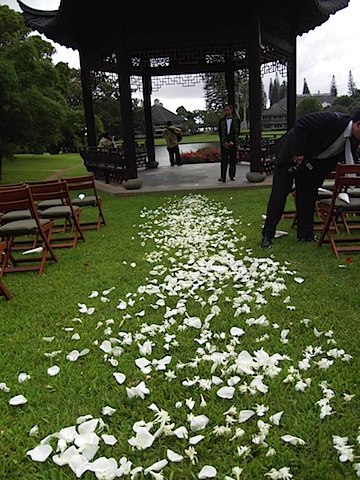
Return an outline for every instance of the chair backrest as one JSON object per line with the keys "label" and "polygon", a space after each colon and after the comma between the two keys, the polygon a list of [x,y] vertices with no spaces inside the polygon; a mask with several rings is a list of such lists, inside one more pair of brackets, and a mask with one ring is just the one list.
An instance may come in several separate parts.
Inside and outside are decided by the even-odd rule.
{"label": "chair backrest", "polygon": [[55,179],[53,180],[34,181],[26,181],[26,184],[29,185],[40,185],[57,183],[60,181],[57,179]]}
{"label": "chair backrest", "polygon": [[86,176],[70,177],[66,178],[61,178],[61,181],[65,181],[67,183],[69,191],[80,190],[87,190],[92,189],[95,193],[96,189],[96,188],[93,175],[84,175]]}
{"label": "chair backrest", "polygon": [[32,197],[35,202],[39,202],[47,200],[60,199],[66,204],[71,204],[69,193],[66,182],[64,181],[58,181],[54,182],[46,182],[40,183],[28,184],[28,188],[30,189]]}
{"label": "chair backrest", "polygon": [[10,211],[23,210],[29,210],[33,216],[34,214],[35,207],[28,194],[27,187],[24,185],[16,188],[4,189],[0,189],[0,212],[5,213]]}
{"label": "chair backrest", "polygon": [[16,184],[4,184],[0,185],[0,189],[3,190],[5,190],[16,189],[25,185],[24,183],[18,183]]}
{"label": "chair backrest", "polygon": [[338,163],[336,167],[335,175],[334,190],[334,194],[337,195],[343,190],[353,186],[358,187],[360,186],[360,164],[355,164],[353,165]]}

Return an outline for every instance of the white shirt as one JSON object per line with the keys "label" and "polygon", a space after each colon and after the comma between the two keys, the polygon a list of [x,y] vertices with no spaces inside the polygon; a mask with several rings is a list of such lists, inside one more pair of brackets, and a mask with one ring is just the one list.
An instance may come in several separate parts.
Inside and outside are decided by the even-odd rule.
{"label": "white shirt", "polygon": [[325,159],[331,158],[338,154],[343,150],[345,145],[345,156],[346,164],[352,164],[354,163],[351,150],[350,140],[352,133],[352,127],[353,121],[351,120],[345,129],[341,134],[326,150],[314,157],[315,158],[320,160]]}
{"label": "white shirt", "polygon": [[232,117],[226,117],[227,131],[228,136],[230,133],[230,131],[232,123]]}

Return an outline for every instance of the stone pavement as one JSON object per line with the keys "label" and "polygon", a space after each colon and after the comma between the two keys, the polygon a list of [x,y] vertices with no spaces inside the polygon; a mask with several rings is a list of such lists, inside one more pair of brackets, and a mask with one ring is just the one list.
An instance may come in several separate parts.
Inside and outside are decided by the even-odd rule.
{"label": "stone pavement", "polygon": [[247,180],[246,175],[250,168],[248,164],[237,165],[235,182],[228,180],[224,183],[219,182],[220,172],[220,163],[206,163],[204,164],[189,164],[171,167],[170,165],[160,165],[155,169],[138,169],[138,176],[143,182],[141,189],[129,190],[125,189],[121,184],[114,183],[108,184],[102,181],[97,180],[96,185],[98,190],[115,196],[127,196],[158,193],[162,194],[175,193],[185,193],[215,190],[251,188],[270,187],[272,183],[272,175],[268,176],[262,183],[251,183]]}

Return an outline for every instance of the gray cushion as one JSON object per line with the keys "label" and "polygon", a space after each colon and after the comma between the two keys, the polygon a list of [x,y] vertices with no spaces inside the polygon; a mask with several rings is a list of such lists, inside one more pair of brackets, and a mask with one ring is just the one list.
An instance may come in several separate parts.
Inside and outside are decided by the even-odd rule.
{"label": "gray cushion", "polygon": [[[40,216],[43,218],[60,218],[69,217],[71,214],[71,210],[70,206],[66,205],[64,206],[58,206],[50,208],[47,209],[40,212]],[[73,206],[73,210],[75,211],[79,210],[79,206]]]}
{"label": "gray cushion", "polygon": [[[343,212],[344,211],[350,212],[355,211],[360,211],[360,198],[350,198],[350,203],[345,202],[339,199],[338,198],[335,202],[335,207],[337,208],[341,208]],[[319,204],[324,204],[328,206],[332,205],[331,204],[331,198],[327,198],[329,199],[324,199],[319,202]]]}
{"label": "gray cushion", "polygon": [[73,205],[84,206],[97,206],[97,200],[95,196],[85,196],[85,197],[81,199],[82,198],[77,197],[72,200]]}
{"label": "gray cushion", "polygon": [[1,223],[4,224],[9,222],[18,220],[31,219],[32,217],[30,210],[16,210],[14,211],[10,211],[4,214],[1,218]]}
{"label": "gray cushion", "polygon": [[[20,220],[7,223],[0,227],[0,236],[8,237],[14,235],[29,234],[33,234],[37,232],[38,228],[35,219],[28,219],[26,220]],[[40,223],[42,226],[47,224],[50,221],[46,219],[40,219]]]}
{"label": "gray cushion", "polygon": [[43,210],[52,207],[58,206],[62,206],[63,204],[61,199],[49,199],[51,200],[46,200],[39,202],[36,206],[38,210]]}

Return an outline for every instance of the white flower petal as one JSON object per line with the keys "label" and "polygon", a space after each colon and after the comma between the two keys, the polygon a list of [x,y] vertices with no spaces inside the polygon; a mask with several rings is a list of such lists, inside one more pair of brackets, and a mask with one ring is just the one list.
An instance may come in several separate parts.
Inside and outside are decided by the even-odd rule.
{"label": "white flower petal", "polygon": [[305,441],[298,437],[297,437],[290,435],[283,435],[281,438],[284,442],[289,443],[292,445],[304,445],[305,443]]}
{"label": "white flower petal", "polygon": [[164,468],[168,463],[169,462],[165,459],[164,458],[163,460],[156,462],[144,470],[144,475],[146,476],[148,473],[153,472],[158,472]]}
{"label": "white flower petal", "polygon": [[21,405],[27,403],[27,399],[22,395],[17,395],[9,400],[9,404],[13,406],[16,406]]}
{"label": "white flower petal", "polygon": [[56,365],[55,365],[51,367],[47,370],[48,375],[52,376],[56,376],[60,371],[60,368]]}
{"label": "white flower petal", "polygon": [[167,457],[169,460],[170,461],[174,463],[177,463],[183,460],[184,457],[181,455],[177,453],[170,449],[167,449]]}
{"label": "white flower petal", "polygon": [[49,457],[52,452],[52,448],[50,445],[46,444],[47,445],[40,445],[31,450],[28,451],[27,454],[33,461],[41,462],[44,462]]}
{"label": "white flower petal", "polygon": [[217,392],[217,396],[224,399],[232,399],[234,395],[235,391],[235,388],[231,386],[223,386],[225,387],[221,387]]}
{"label": "white flower petal", "polygon": [[254,415],[255,415],[255,412],[252,410],[241,410],[239,414],[239,423],[241,423],[245,422]]}
{"label": "white flower petal", "polygon": [[105,444],[113,446],[114,445],[118,442],[117,441],[116,437],[112,435],[102,434],[101,437],[103,440]]}
{"label": "white flower petal", "polygon": [[203,435],[197,435],[189,438],[189,442],[191,445],[195,445],[204,439],[206,437]]}
{"label": "white flower petal", "polygon": [[39,433],[39,429],[38,425],[36,425],[32,427],[29,432],[29,436],[35,436]]}
{"label": "white flower petal", "polygon": [[280,424],[280,420],[284,412],[282,411],[279,412],[269,417],[269,421],[273,423],[273,424],[278,426]]}
{"label": "white flower petal", "polygon": [[203,415],[196,416],[192,416],[190,422],[190,429],[195,432],[201,430],[205,428],[209,421],[209,418],[205,415],[201,414]]}
{"label": "white flower petal", "polygon": [[102,415],[112,416],[116,411],[117,410],[109,406],[106,406],[102,408]]}
{"label": "white flower petal", "polygon": [[294,277],[294,281],[300,284],[304,282],[304,279],[300,277]]}
{"label": "white flower petal", "polygon": [[198,475],[199,480],[200,479],[213,478],[217,475],[217,471],[214,467],[207,465],[205,465],[201,470]]}
{"label": "white flower petal", "polygon": [[22,383],[30,379],[31,377],[31,376],[23,372],[18,375],[18,382],[21,383]]}

